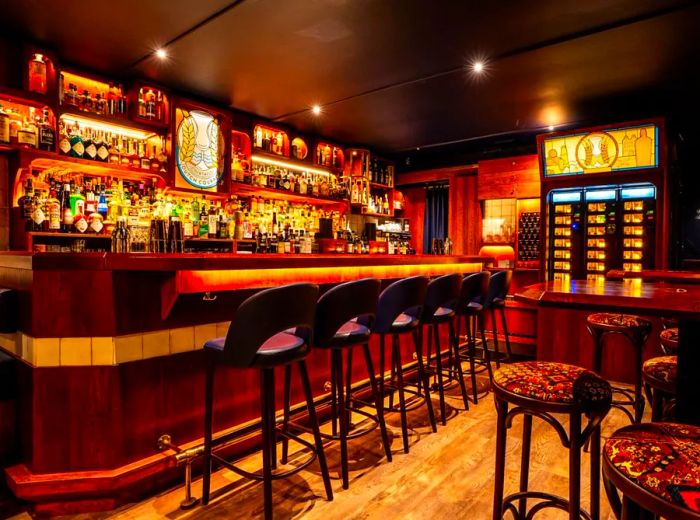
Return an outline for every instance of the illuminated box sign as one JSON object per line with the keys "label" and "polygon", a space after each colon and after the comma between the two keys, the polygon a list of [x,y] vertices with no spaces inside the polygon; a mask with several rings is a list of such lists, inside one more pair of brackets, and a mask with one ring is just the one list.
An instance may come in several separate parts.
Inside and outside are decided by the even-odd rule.
{"label": "illuminated box sign", "polygon": [[219,120],[217,116],[204,110],[186,110],[182,108],[176,108],[176,115],[175,156],[177,169],[176,186],[194,188],[214,190],[224,173],[224,142]]}
{"label": "illuminated box sign", "polygon": [[613,172],[653,168],[658,167],[658,149],[659,143],[657,126],[653,124],[578,133],[563,136],[545,137],[542,141],[542,149],[545,177],[551,177],[606,172]]}

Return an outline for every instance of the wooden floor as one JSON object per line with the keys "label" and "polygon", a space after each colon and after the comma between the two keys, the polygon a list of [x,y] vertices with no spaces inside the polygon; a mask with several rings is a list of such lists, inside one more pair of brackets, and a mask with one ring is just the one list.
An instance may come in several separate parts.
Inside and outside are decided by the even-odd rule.
{"label": "wooden floor", "polygon": [[[410,453],[406,455],[401,450],[399,414],[388,414],[387,420],[391,430],[394,462],[386,463],[377,430],[350,443],[350,488],[344,491],[338,478],[339,452],[335,444],[326,444],[335,498],[331,503],[325,500],[317,463],[295,476],[274,482],[275,518],[313,520],[428,519],[433,520],[490,519],[492,509],[496,416],[493,398],[490,394],[467,412],[448,407],[448,423],[431,434],[423,407],[409,414],[409,423],[413,429]],[[113,512],[67,517],[73,519],[180,519],[259,518],[262,514],[262,486],[222,470],[213,479],[214,487],[227,486],[229,491],[205,507],[198,506],[188,511],[179,510],[179,505],[184,495],[184,487],[179,487],[140,503],[128,505]],[[551,426],[534,418],[530,489],[545,490],[566,496],[568,492],[568,455]],[[508,436],[506,494],[517,489],[520,458],[520,439],[522,419],[517,419]],[[607,436],[627,421],[621,412],[613,410],[604,423],[603,435]],[[583,454],[582,494],[584,507],[588,507],[588,455]],[[261,462],[258,454],[241,462],[248,469],[259,469]],[[545,510],[535,518],[568,518],[562,511]],[[602,490],[602,520],[614,518]],[[201,479],[197,478],[192,488],[195,496],[201,495]],[[462,404],[453,390],[449,402],[455,406]],[[11,518],[25,520],[31,517],[24,513]],[[436,400],[435,411],[440,413]],[[482,378],[480,386],[487,384]]]}

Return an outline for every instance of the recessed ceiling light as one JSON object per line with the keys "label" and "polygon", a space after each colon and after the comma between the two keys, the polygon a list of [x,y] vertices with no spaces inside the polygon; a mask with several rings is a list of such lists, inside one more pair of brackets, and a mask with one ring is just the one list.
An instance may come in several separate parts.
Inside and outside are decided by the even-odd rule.
{"label": "recessed ceiling light", "polygon": [[167,58],[168,56],[166,49],[160,48],[155,51],[156,58],[157,57],[162,60]]}
{"label": "recessed ceiling light", "polygon": [[551,124],[548,128],[549,131],[554,131],[554,126],[552,125]]}
{"label": "recessed ceiling light", "polygon": [[318,116],[321,112],[321,108],[320,105],[316,104],[317,105],[313,105],[312,110],[313,114]]}
{"label": "recessed ceiling light", "polygon": [[472,65],[472,70],[476,73],[478,74],[484,71],[484,65],[483,61],[475,61]]}

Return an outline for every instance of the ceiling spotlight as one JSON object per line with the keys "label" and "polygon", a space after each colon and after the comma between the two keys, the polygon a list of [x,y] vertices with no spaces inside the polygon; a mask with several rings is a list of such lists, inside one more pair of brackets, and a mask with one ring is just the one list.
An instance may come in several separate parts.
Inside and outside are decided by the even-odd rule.
{"label": "ceiling spotlight", "polygon": [[554,131],[554,127],[555,128],[553,125],[549,125],[551,126],[548,126],[548,130],[550,131]]}
{"label": "ceiling spotlight", "polygon": [[484,63],[481,61],[475,61],[472,65],[472,69],[476,74],[483,72],[484,68]]}
{"label": "ceiling spotlight", "polygon": [[166,49],[160,48],[155,51],[156,58],[157,57],[162,60],[167,58],[168,56]]}
{"label": "ceiling spotlight", "polygon": [[312,113],[317,116],[320,115],[321,111],[321,109],[320,105],[316,104],[317,105],[313,105],[312,109]]}

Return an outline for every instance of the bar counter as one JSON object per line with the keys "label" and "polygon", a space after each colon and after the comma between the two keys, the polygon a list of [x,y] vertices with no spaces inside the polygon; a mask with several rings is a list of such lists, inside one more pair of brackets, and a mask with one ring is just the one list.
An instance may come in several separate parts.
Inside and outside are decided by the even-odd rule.
{"label": "bar counter", "polygon": [[[18,333],[0,335],[0,347],[18,359],[18,435],[21,440],[20,463],[5,470],[10,487],[16,496],[32,503],[36,512],[53,514],[108,509],[166,487],[182,478],[172,451],[158,452],[157,441],[162,434],[171,435],[175,443],[185,447],[200,444],[203,430],[204,358],[201,348],[206,340],[224,335],[237,305],[262,287],[305,281],[321,284],[322,291],[336,283],[372,276],[386,283],[405,276],[476,272],[493,259],[470,256],[294,255],[49,253],[0,253],[0,286],[18,291]],[[246,427],[258,420],[258,381],[253,373],[222,369],[216,379],[215,431],[240,431],[245,441],[232,444],[233,453],[249,449],[256,439],[245,439]],[[308,359],[314,395],[322,399],[327,393],[329,363],[326,351],[312,351]],[[355,360],[354,380],[361,382],[367,378],[361,358]],[[301,388],[292,387],[292,403],[302,402]],[[412,349],[405,345],[404,362],[412,363]],[[373,338],[371,348],[376,357],[378,349]]]}

